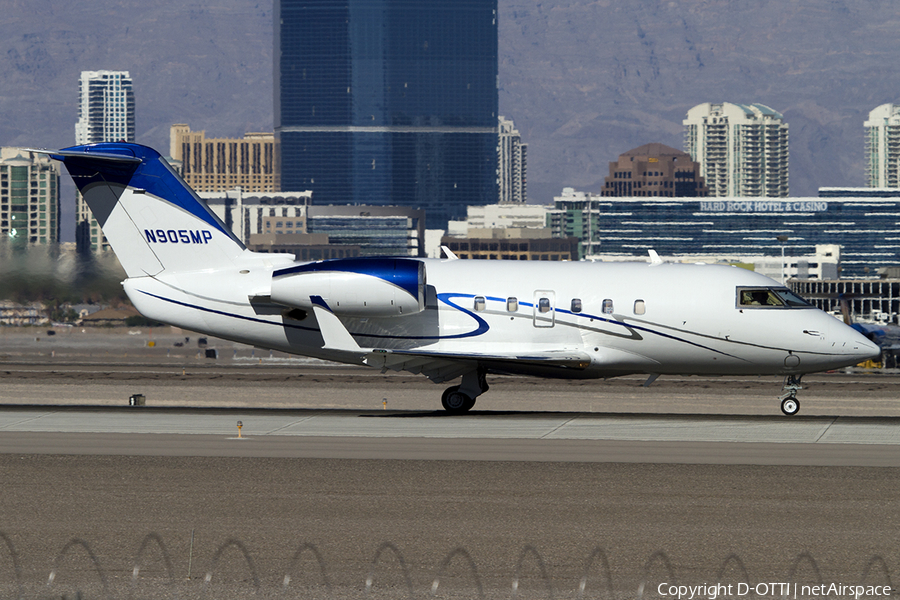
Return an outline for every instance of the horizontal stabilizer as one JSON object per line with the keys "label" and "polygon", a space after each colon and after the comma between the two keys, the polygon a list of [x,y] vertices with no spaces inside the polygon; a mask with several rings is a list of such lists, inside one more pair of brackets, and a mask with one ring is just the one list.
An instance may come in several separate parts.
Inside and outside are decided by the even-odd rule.
{"label": "horizontal stabilizer", "polygon": [[93,161],[117,162],[125,164],[138,164],[142,162],[142,159],[137,157],[132,153],[128,154],[124,154],[106,151],[107,152],[95,152],[74,151],[58,150],[54,151],[43,149],[26,149],[27,151],[47,155],[56,160],[64,162],[66,158],[70,158],[83,160],[84,162]]}

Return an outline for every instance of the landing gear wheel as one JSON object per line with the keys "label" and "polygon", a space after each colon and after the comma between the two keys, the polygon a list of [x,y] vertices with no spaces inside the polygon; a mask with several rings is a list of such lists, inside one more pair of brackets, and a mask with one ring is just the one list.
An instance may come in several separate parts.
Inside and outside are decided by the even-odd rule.
{"label": "landing gear wheel", "polygon": [[459,391],[459,386],[453,386],[448,388],[443,392],[441,401],[444,408],[448,413],[455,414],[461,414],[470,410],[475,405],[475,399]]}
{"label": "landing gear wheel", "polygon": [[798,413],[800,407],[799,402],[796,397],[797,392],[804,388],[800,385],[802,375],[788,375],[785,379],[782,390],[783,394],[780,396],[781,402],[781,409],[784,414],[788,416],[792,416]]}
{"label": "landing gear wheel", "polygon": [[800,407],[799,402],[796,398],[792,397],[788,397],[783,399],[781,405],[781,409],[784,414],[788,416],[792,416],[797,414]]}

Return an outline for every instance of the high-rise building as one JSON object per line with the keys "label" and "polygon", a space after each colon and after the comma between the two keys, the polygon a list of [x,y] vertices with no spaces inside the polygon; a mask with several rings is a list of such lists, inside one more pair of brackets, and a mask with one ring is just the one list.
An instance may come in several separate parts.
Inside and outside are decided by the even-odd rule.
{"label": "high-rise building", "polygon": [[787,197],[789,193],[788,125],[783,121],[783,115],[762,104],[736,104],[726,103],[702,103],[689,110],[684,121],[684,150],[701,165],[701,173],[708,187],[710,196],[727,197]]}
{"label": "high-rise building", "polygon": [[[289,226],[293,231],[295,222],[305,222],[306,211],[311,203],[312,191],[275,193],[267,192],[244,192],[240,187],[232,190],[216,192],[198,192],[198,196],[206,202],[209,207],[238,238],[249,245],[251,236],[266,233],[265,225],[267,219],[275,219],[284,221],[285,231]],[[278,230],[267,233],[286,233]]]}
{"label": "high-rise building", "polygon": [[131,76],[128,71],[82,71],[79,80],[79,117],[75,127],[77,145],[113,141],[133,142],[135,134],[135,107]]}
{"label": "high-rise building", "polygon": [[887,103],[881,105],[870,111],[868,120],[864,122],[865,132],[865,186],[871,188],[900,188],[900,105]]}
{"label": "high-rise building", "polygon": [[527,157],[527,144],[523,144],[519,133],[515,128],[513,121],[499,116],[498,171],[499,199],[500,203],[523,203],[527,202],[526,183]]}
{"label": "high-rise building", "polygon": [[191,131],[188,124],[174,124],[170,130],[170,156],[177,161],[181,161],[182,167],[181,173],[186,182],[197,192],[221,192],[239,187],[245,192],[273,192],[278,190],[278,175],[275,167],[274,148],[274,133],[248,133],[242,138],[206,138],[204,131]]}
{"label": "high-rise building", "polygon": [[[75,139],[77,145],[118,141],[134,142],[135,134],[135,105],[131,75],[128,71],[82,71],[79,80],[79,116],[75,126]],[[102,251],[110,249],[108,243],[92,213],[79,192],[76,196],[76,241],[79,251]]]}
{"label": "high-rise building", "polygon": [[27,245],[57,243],[59,239],[60,224],[59,181],[60,175],[59,164],[47,156],[30,153],[21,149],[4,147],[0,151],[0,235],[9,238],[12,242]]}
{"label": "high-rise building", "polygon": [[498,66],[497,0],[431,0],[422,3],[403,0],[276,0],[275,5],[275,131],[282,189],[312,189],[318,204],[402,205],[426,210],[429,228],[444,227],[448,219],[464,217],[466,205],[497,202]]}
{"label": "high-rise building", "polygon": [[609,163],[610,175],[605,180],[601,196],[676,197],[687,197],[708,196],[708,190],[700,173],[700,165],[686,153],[659,143],[650,143],[631,150],[619,156],[618,161]]}

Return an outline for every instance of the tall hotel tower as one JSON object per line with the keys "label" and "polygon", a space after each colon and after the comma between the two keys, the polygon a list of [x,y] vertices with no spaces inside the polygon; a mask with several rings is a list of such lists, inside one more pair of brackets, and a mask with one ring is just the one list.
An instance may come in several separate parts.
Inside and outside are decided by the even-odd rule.
{"label": "tall hotel tower", "polygon": [[512,121],[499,116],[498,171],[499,197],[500,204],[513,203],[525,203],[527,199],[527,144],[523,144],[519,133]]}
{"label": "tall hotel tower", "polygon": [[701,174],[707,184],[710,196],[729,197],[787,197],[789,193],[788,125],[783,121],[783,115],[762,104],[704,103],[690,109],[684,122],[684,149],[701,167]]}
{"label": "tall hotel tower", "polygon": [[[76,145],[115,141],[133,142],[135,134],[135,108],[131,77],[128,71],[82,71],[79,81],[79,117],[75,127]],[[79,192],[76,197],[76,237],[77,247],[82,251],[89,250],[96,251],[108,249],[108,243],[92,213]]]}
{"label": "tall hotel tower", "polygon": [[316,204],[402,205],[426,210],[428,228],[445,227],[448,220],[465,218],[466,206],[497,203],[498,71],[497,0],[275,0],[275,131],[282,190],[312,190]]}
{"label": "tall hotel tower", "polygon": [[872,188],[900,188],[900,105],[888,104],[883,104],[872,110],[869,114],[868,120],[864,122],[865,132],[865,186]]}

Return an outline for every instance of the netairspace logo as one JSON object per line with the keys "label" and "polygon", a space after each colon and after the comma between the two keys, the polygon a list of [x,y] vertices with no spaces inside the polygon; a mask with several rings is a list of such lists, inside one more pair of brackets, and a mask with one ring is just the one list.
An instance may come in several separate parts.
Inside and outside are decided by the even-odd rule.
{"label": "netairspace logo", "polygon": [[774,582],[751,584],[747,583],[702,585],[691,586],[687,585],[672,585],[665,582],[658,585],[657,592],[660,596],[684,600],[698,599],[715,600],[721,597],[740,597],[752,594],[759,597],[797,598],[842,597],[857,599],[872,597],[887,597],[891,595],[891,586],[846,585],[839,583],[812,585],[801,585],[789,582]]}

